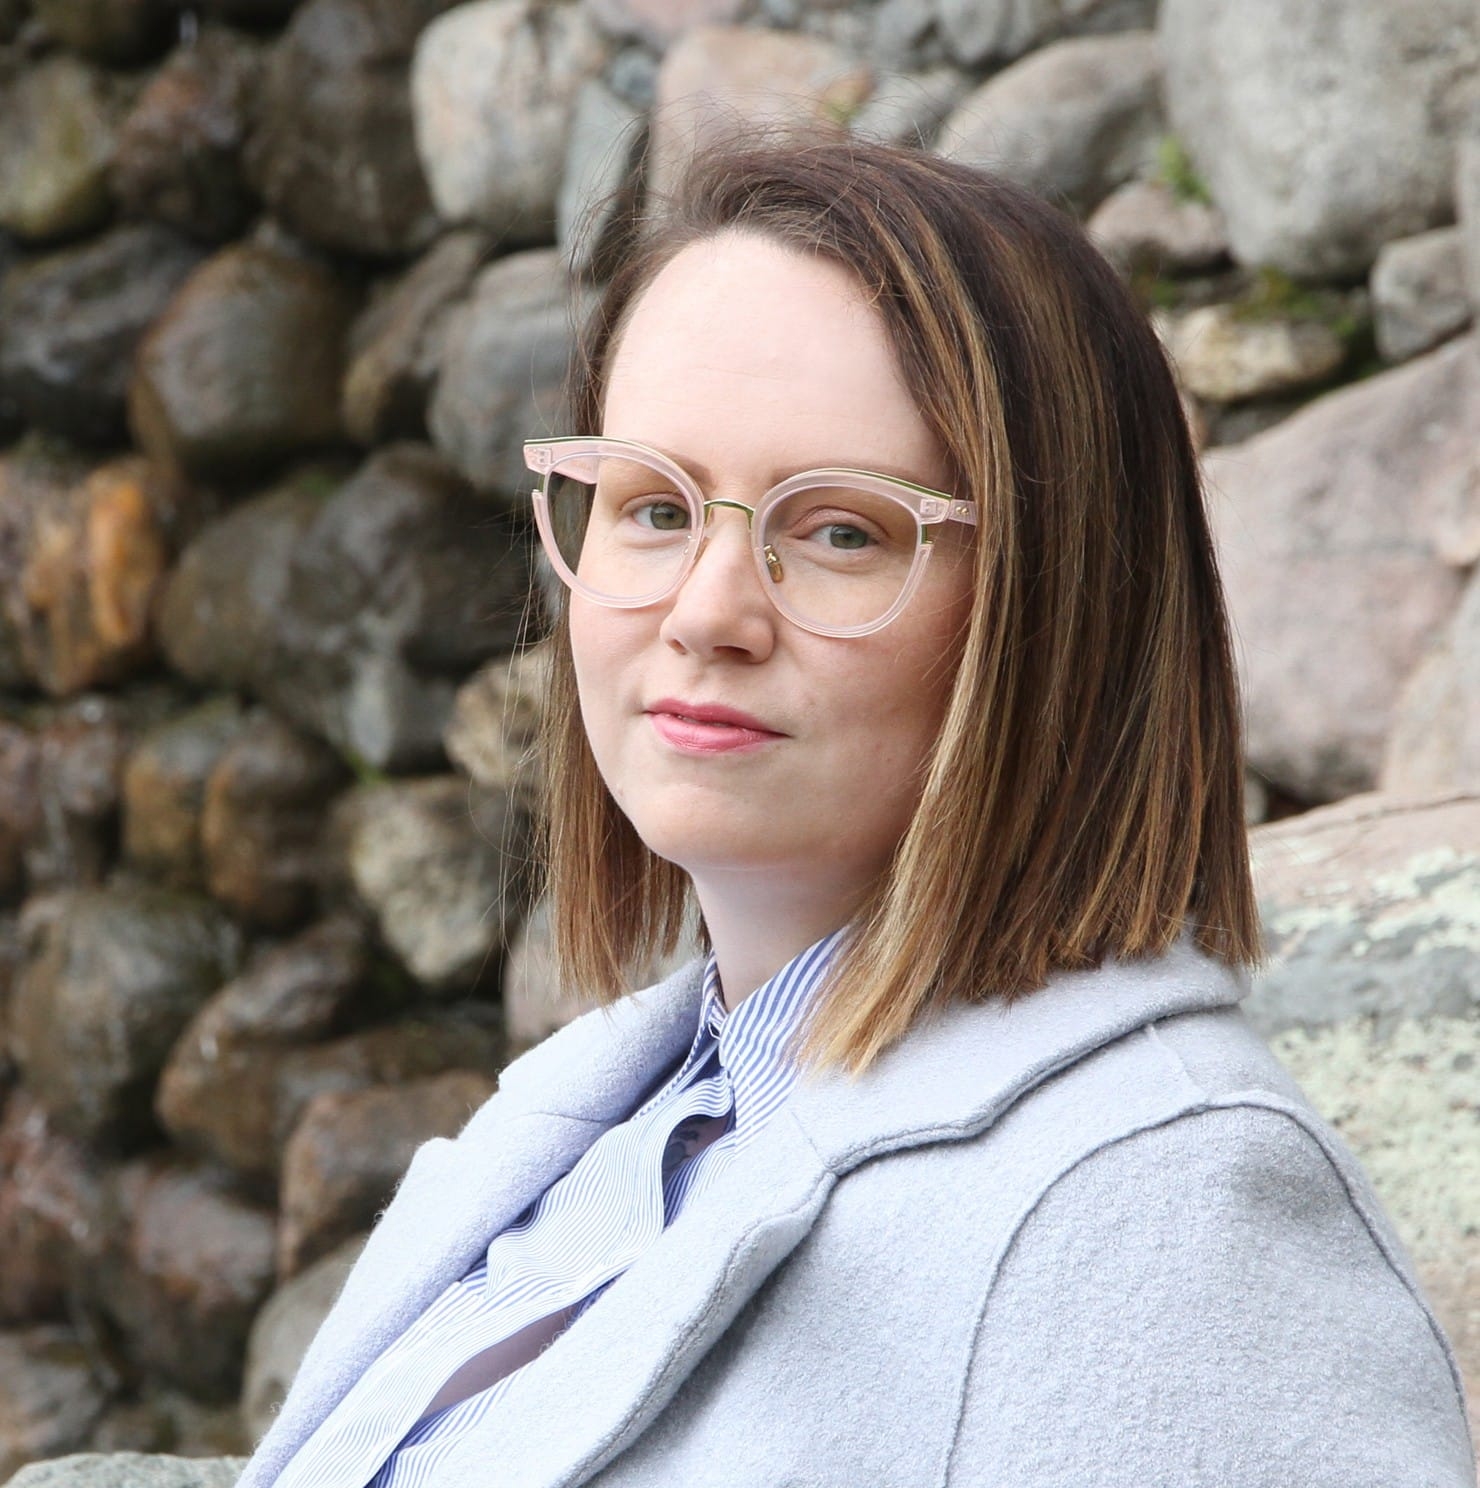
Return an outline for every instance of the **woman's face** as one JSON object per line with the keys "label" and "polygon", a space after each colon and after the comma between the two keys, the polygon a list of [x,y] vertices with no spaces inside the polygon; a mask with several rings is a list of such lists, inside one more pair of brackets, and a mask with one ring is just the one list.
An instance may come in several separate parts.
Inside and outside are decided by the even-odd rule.
{"label": "woman's face", "polygon": [[[622,611],[571,598],[570,634],[583,718],[598,766],[614,798],[651,850],[688,871],[703,897],[706,880],[737,874],[768,874],[767,887],[856,901],[885,866],[911,818],[925,762],[939,728],[971,595],[970,528],[944,523],[919,589],[898,619],[868,637],[827,639],[781,617],[762,591],[742,511],[713,508],[697,563],[675,596],[650,607]],[[708,498],[751,503],[790,473],[825,466],[864,468],[945,489],[945,461],[899,374],[882,320],[845,269],[756,236],[732,233],[687,247],[660,273],[632,310],[610,367],[602,433],[655,447],[694,474]],[[705,721],[716,709],[741,714],[758,729]]]}

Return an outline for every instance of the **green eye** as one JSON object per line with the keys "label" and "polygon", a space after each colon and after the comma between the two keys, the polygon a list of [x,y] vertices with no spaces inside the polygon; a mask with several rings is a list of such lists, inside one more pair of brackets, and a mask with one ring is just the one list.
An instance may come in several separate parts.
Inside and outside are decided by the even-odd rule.
{"label": "green eye", "polygon": [[635,515],[639,525],[645,525],[657,531],[672,532],[686,529],[689,524],[689,513],[686,505],[669,502],[654,502],[640,508]]}
{"label": "green eye", "polygon": [[829,546],[843,550],[857,550],[866,547],[869,542],[868,535],[858,527],[844,524],[831,524],[823,530]]}

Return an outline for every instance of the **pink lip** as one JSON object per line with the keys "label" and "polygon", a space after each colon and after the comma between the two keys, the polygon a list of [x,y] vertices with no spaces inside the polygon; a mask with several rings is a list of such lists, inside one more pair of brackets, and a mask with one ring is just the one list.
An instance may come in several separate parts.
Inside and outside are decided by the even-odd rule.
{"label": "pink lip", "polygon": [[652,703],[646,710],[658,735],[671,746],[684,753],[715,754],[752,749],[785,736],[752,717],[737,710],[719,705],[687,703],[677,699],[665,698]]}

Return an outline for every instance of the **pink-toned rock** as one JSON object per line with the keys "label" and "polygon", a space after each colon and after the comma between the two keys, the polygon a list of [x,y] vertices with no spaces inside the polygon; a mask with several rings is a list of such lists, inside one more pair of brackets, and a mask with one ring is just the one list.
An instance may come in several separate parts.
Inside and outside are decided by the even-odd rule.
{"label": "pink-toned rock", "polygon": [[1439,790],[1447,787],[1480,788],[1480,577],[1472,576],[1457,610],[1432,649],[1417,666],[1399,693],[1383,761],[1381,780],[1382,790],[1405,793]]}
{"label": "pink-toned rock", "polygon": [[247,1337],[253,1317],[273,1285],[274,1222],[270,1210],[244,1202],[209,1172],[154,1157],[130,1163],[115,1174],[108,1204],[110,1242],[91,1282],[96,1297],[121,1331],[125,1352],[137,1366],[161,1375],[205,1400],[228,1400],[239,1390]]}
{"label": "pink-toned rock", "polygon": [[1216,207],[1206,202],[1180,199],[1160,181],[1137,180],[1118,188],[1099,207],[1088,222],[1088,232],[1103,254],[1122,271],[1145,270],[1160,273],[1193,273],[1214,268],[1228,258],[1229,248],[1225,227]]}
{"label": "pink-toned rock", "polygon": [[1466,568],[1480,556],[1480,517],[1474,430],[1480,420],[1480,385],[1473,341],[1466,337],[1413,362],[1320,399],[1266,434],[1205,455],[1212,514],[1243,678],[1250,762],[1263,777],[1302,800],[1327,800],[1368,787],[1375,781],[1399,690],[1458,604]]}
{"label": "pink-toned rock", "polygon": [[658,74],[649,159],[650,189],[660,196],[672,191],[694,150],[720,141],[733,133],[753,127],[825,129],[842,127],[870,96],[875,80],[868,65],[823,39],[795,33],[701,25],[680,38],[667,51]]}
{"label": "pink-toned rock", "polygon": [[477,1108],[492,1094],[496,1083],[490,1076],[470,1071],[455,1071],[396,1087],[377,1087],[345,1094],[323,1093],[308,1104],[284,1152],[279,1193],[278,1274],[280,1280],[293,1276],[355,1234],[369,1228],[391,1195],[419,1145],[433,1137],[454,1137]]}

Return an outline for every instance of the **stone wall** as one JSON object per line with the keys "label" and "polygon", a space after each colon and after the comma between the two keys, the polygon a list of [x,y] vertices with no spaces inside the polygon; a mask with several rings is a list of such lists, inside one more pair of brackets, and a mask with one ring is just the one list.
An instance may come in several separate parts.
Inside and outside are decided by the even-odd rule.
{"label": "stone wall", "polygon": [[1373,1168],[1480,1387],[1480,498],[1474,442],[1480,370],[1468,325],[1480,288],[1480,23],[1464,0],[1109,0],[0,0],[0,1482],[28,1461],[80,1451],[230,1455],[251,1445],[358,1243],[419,1140],[458,1129],[510,1053],[568,1015],[551,1001],[539,915],[528,920],[528,743],[540,692],[539,655],[514,650],[542,629],[518,441],[562,426],[559,390],[572,327],[603,275],[620,215],[673,180],[694,144],[750,119],[915,143],[1005,171],[1077,213],[1137,289],[1173,355],[1205,454],[1247,691],[1251,776],[1261,886],[1274,957],[1254,1000],[1263,1027]]}

